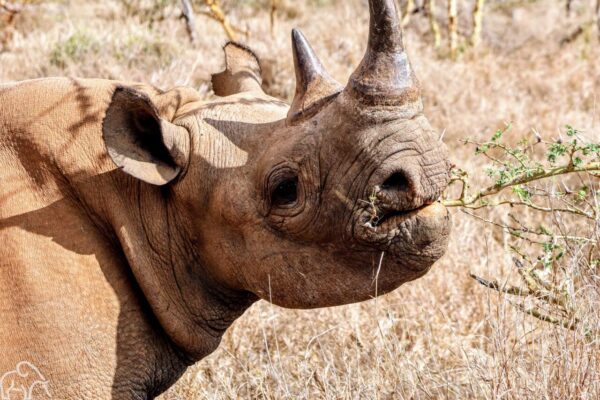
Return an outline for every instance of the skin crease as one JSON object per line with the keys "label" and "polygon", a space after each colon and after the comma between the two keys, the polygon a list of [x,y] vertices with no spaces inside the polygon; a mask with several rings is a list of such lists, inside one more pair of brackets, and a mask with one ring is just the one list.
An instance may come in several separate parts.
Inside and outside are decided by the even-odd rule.
{"label": "skin crease", "polygon": [[[393,100],[373,105],[373,96],[356,92],[356,88],[371,87],[355,75],[349,90],[332,83],[299,32],[293,33],[299,88],[293,107],[262,93],[257,58],[241,46],[226,46],[227,69],[215,83],[215,91],[227,96],[205,103],[193,89],[179,88],[164,92],[146,85],[101,80],[47,79],[0,85],[0,181],[0,238],[5,247],[0,263],[0,355],[0,374],[13,370],[20,361],[32,362],[49,382],[53,398],[135,399],[155,397],[172,385],[188,366],[212,352],[231,323],[259,298],[290,308],[314,308],[367,300],[423,275],[446,250],[450,226],[446,209],[435,202],[448,183],[448,153],[422,114],[412,73],[393,91]],[[396,15],[392,0],[371,2],[375,23],[393,30]],[[297,180],[297,196],[288,202],[277,202],[280,183]],[[385,256],[375,285],[375,274],[383,251]],[[383,82],[376,82],[375,90],[384,90]],[[377,64],[377,53],[366,58]],[[384,51],[404,51],[398,45]]]}

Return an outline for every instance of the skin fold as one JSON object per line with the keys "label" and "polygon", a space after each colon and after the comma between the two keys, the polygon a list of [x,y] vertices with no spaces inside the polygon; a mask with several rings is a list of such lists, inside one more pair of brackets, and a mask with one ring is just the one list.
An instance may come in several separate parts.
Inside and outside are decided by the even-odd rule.
{"label": "skin fold", "polygon": [[227,327],[259,298],[289,308],[315,308],[367,300],[423,275],[446,250],[450,226],[447,210],[437,201],[448,182],[448,153],[422,113],[420,90],[404,49],[393,0],[371,1],[371,34],[365,58],[344,88],[327,74],[303,35],[295,30],[292,35],[297,85],[291,106],[262,92],[259,61],[250,50],[233,42],[225,46],[226,70],[212,77],[216,100],[204,102],[193,88],[176,88],[165,92],[144,84],[101,80],[51,78],[0,85],[0,239],[5,246],[0,261],[0,376],[25,360],[38,368],[55,399],[152,399],[172,385],[188,366],[214,351]]}

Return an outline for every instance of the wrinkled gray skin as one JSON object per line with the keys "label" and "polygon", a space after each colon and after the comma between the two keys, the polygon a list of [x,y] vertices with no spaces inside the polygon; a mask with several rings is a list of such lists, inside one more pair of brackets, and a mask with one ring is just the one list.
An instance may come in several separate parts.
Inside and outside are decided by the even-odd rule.
{"label": "wrinkled gray skin", "polygon": [[[405,53],[393,0],[370,0],[371,24],[368,50],[363,61],[344,89],[327,74],[303,36],[294,30],[293,45],[297,81],[296,96],[291,107],[261,91],[258,62],[250,51],[233,43],[226,47],[227,69],[212,80],[219,99],[207,103],[178,92],[154,93],[146,87],[106,81],[47,80],[0,88],[0,101],[10,118],[0,118],[0,129],[15,138],[27,129],[28,150],[17,160],[28,170],[39,168],[50,183],[44,183],[45,193],[18,202],[0,201],[3,243],[20,250],[4,258],[7,281],[28,283],[18,290],[21,296],[0,294],[0,306],[5,320],[20,318],[30,329],[0,328],[0,374],[25,358],[40,368],[56,398],[152,398],[173,384],[187,366],[212,352],[231,323],[259,298],[290,308],[315,308],[362,301],[392,290],[423,275],[446,250],[450,223],[446,209],[436,202],[448,183],[447,151],[423,115],[419,88]],[[102,118],[81,119],[77,107],[69,105],[70,97],[88,108],[98,105]],[[0,141],[0,158],[13,165],[17,139]],[[52,270],[42,281],[29,266],[40,256]],[[63,199],[44,209],[38,199],[49,199],[52,184]],[[17,106],[24,98],[32,104],[26,114]],[[63,145],[68,131],[77,132],[69,146]],[[56,96],[53,112],[43,104]],[[28,259],[21,258],[32,246],[36,249]],[[24,204],[38,211],[24,213]],[[30,116],[40,119],[19,125]],[[19,173],[0,177],[19,179]]]}

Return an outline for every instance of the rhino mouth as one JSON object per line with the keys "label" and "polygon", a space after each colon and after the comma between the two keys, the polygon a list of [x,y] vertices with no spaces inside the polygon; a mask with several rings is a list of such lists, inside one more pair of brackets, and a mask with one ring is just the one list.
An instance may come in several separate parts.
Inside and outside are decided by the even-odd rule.
{"label": "rhino mouth", "polygon": [[371,205],[359,211],[359,224],[368,229],[376,233],[384,233],[387,231],[394,230],[398,225],[403,223],[406,220],[417,215],[421,211],[429,207],[434,203],[428,203],[416,208],[405,210],[396,210],[388,209]]}
{"label": "rhino mouth", "polygon": [[439,202],[435,202],[413,209],[401,211],[391,210],[383,212],[379,211],[377,215],[373,215],[373,210],[362,210],[355,227],[355,239],[371,248],[385,252],[396,259],[410,269],[422,269],[427,268],[444,254],[447,246],[450,228],[449,214],[445,207]]}
{"label": "rhino mouth", "polygon": [[385,230],[386,228],[393,227],[400,223],[405,219],[408,218],[414,214],[427,207],[429,205],[424,205],[415,209],[400,211],[394,210],[381,212],[379,216],[371,221],[368,221],[374,229],[381,229]]}

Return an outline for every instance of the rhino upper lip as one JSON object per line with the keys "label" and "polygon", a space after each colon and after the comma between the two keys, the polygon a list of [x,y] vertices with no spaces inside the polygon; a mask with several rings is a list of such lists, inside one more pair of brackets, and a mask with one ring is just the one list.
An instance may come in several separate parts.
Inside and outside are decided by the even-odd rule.
{"label": "rhino upper lip", "polygon": [[372,222],[372,226],[375,228],[379,227],[385,223],[395,217],[400,217],[409,214],[409,213],[414,211],[415,210],[411,210],[409,211],[405,210],[403,211],[391,211],[383,213],[382,214],[379,218],[374,219]]}

